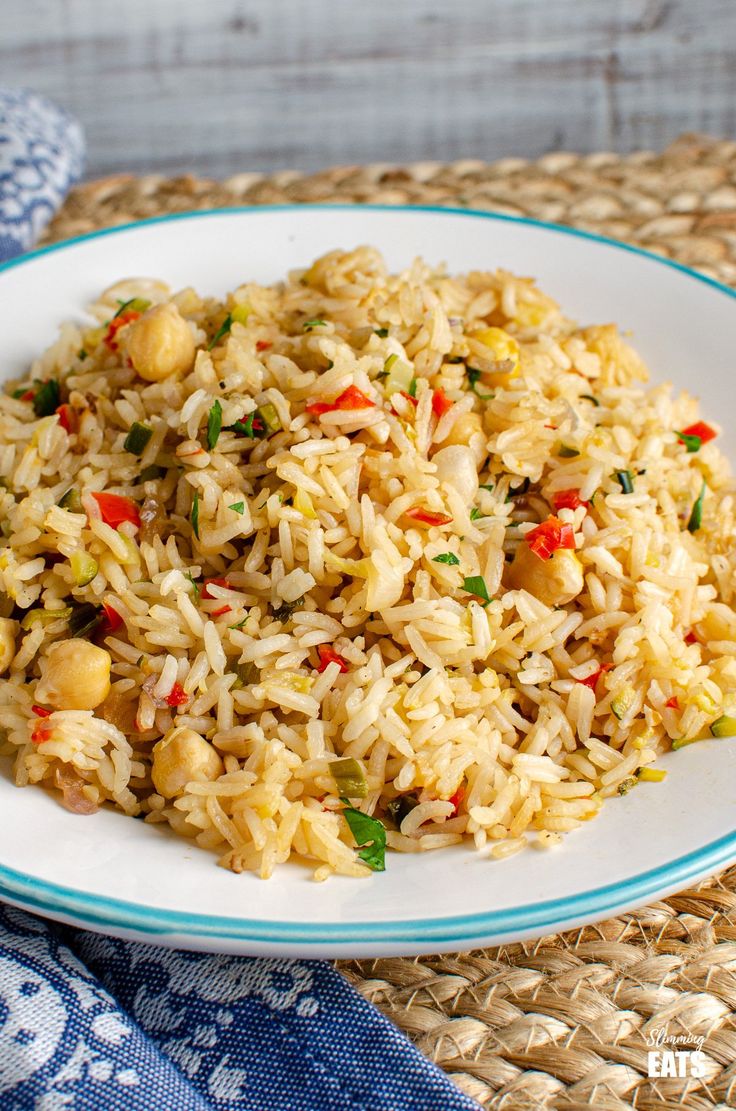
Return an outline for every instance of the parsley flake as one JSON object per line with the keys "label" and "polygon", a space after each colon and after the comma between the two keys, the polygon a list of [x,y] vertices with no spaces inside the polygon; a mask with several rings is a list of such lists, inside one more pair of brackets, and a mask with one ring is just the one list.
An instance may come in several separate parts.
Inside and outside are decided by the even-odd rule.
{"label": "parsley flake", "polygon": [[432,561],[451,566],[457,566],[460,562],[457,556],[451,552],[445,552],[433,557]]}
{"label": "parsley flake", "polygon": [[350,806],[347,799],[340,798],[344,805],[342,813],[359,848],[358,857],[362,860],[374,871],[385,871],[386,829],[379,819],[367,815],[361,811]]}
{"label": "parsley flake", "polygon": [[209,412],[207,426],[207,432],[206,439],[208,450],[212,451],[215,447],[218,441],[222,427],[222,408],[219,400],[215,400]]}
{"label": "parsley flake", "polygon": [[484,394],[479,392],[476,385],[481,377],[482,372],[476,368],[468,367],[466,369],[466,375],[468,379],[471,390],[481,399],[485,400],[493,397],[493,393],[488,393]]}
{"label": "parsley flake", "polygon": [[463,589],[477,598],[481,600],[484,606],[489,604],[492,600],[490,596],[483,576],[473,576],[464,578],[463,583]]}
{"label": "parsley flake", "polygon": [[195,490],[191,513],[191,523],[194,534],[198,540],[200,538],[199,527],[199,503],[200,499],[199,492]]}

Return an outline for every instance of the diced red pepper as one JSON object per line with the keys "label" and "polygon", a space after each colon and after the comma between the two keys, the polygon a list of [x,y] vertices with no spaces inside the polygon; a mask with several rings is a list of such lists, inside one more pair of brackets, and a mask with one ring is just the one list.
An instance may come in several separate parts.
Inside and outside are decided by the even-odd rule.
{"label": "diced red pepper", "polygon": [[208,589],[210,585],[215,585],[229,590],[231,586],[225,578],[206,578],[204,582],[201,593],[201,598],[204,600],[209,600],[215,597]]}
{"label": "diced red pepper", "polygon": [[418,404],[418,398],[414,397],[405,391],[399,391],[401,396],[405,397],[415,408]]}
{"label": "diced red pepper", "polygon": [[325,644],[317,645],[317,651],[320,659],[320,663],[316,670],[320,673],[324,672],[330,663],[338,663],[341,673],[345,673],[349,671],[349,666],[346,660],[336,652],[331,645]]}
{"label": "diced red pepper", "polygon": [[229,605],[225,605],[215,611],[212,611],[210,615],[212,617],[218,617],[223,615],[231,611],[231,607]]}
{"label": "diced red pepper", "polygon": [[542,560],[549,559],[555,551],[562,549],[575,549],[574,533],[571,525],[562,523],[556,516],[550,516],[547,520],[526,534],[525,538],[532,551]]}
{"label": "diced red pepper", "polygon": [[68,404],[62,404],[55,410],[59,418],[59,423],[64,430],[68,433],[76,432],[78,427],[78,421],[76,411]]}
{"label": "diced red pepper", "polygon": [[103,603],[103,608],[105,615],[105,619],[104,632],[115,632],[123,623],[123,619],[119,612],[108,603]]}
{"label": "diced red pepper", "polygon": [[316,402],[306,406],[306,411],[312,413],[320,415],[329,412],[340,410],[358,410],[375,406],[375,402],[371,401],[357,386],[351,385],[337,397],[335,401],[330,403],[322,402]]}
{"label": "diced red pepper", "polygon": [[594,691],[601,676],[603,674],[611,669],[613,665],[610,663],[604,663],[593,673],[589,676],[583,679],[577,680],[580,684],[585,686]]}
{"label": "diced red pepper", "polygon": [[560,491],[554,494],[552,499],[555,509],[569,508],[573,510],[582,507],[588,508],[589,502],[582,500],[579,496],[579,489],[571,489]]}
{"label": "diced red pepper", "polygon": [[466,791],[465,786],[461,784],[453,795],[448,801],[453,805],[454,809],[450,817],[455,817],[459,810],[460,805],[464,798]]}
{"label": "diced red pepper", "polygon": [[123,327],[137,320],[142,314],[135,310],[129,310],[115,317],[109,324],[104,340],[105,344],[113,351],[118,350],[117,335],[118,331]]}
{"label": "diced red pepper", "polygon": [[52,729],[48,726],[42,723],[38,723],[32,730],[30,740],[35,745],[39,745],[50,739],[52,735]]}
{"label": "diced red pepper", "polygon": [[166,703],[171,707],[177,707],[182,705],[188,701],[189,696],[178,682],[175,682],[172,687],[171,691],[165,699]]}
{"label": "diced red pepper", "polygon": [[452,516],[432,511],[419,507],[415,507],[406,511],[406,516],[423,523],[432,526],[437,526],[447,524],[452,521]]}
{"label": "diced red pepper", "polygon": [[666,708],[674,709],[678,711],[680,710],[680,706],[679,701],[677,696],[672,696],[665,704]]}
{"label": "diced red pepper", "polygon": [[704,422],[699,421],[682,430],[682,435],[689,436],[697,436],[701,441],[701,443],[706,443],[716,438],[718,434],[711,426]]}
{"label": "diced red pepper", "polygon": [[446,397],[441,387],[433,391],[432,404],[432,411],[438,420],[452,407],[453,402]]}
{"label": "diced red pepper", "polygon": [[32,400],[35,396],[36,391],[33,387],[21,395],[20,400],[24,401],[28,401]]}
{"label": "diced red pepper", "polygon": [[103,493],[92,493],[98,505],[104,522],[114,528],[125,522],[132,522],[137,528],[141,524],[138,506],[132,499],[119,495],[102,492]]}
{"label": "diced red pepper", "polygon": [[51,715],[52,711],[36,704],[31,707],[33,713],[40,718],[46,718]]}
{"label": "diced red pepper", "polygon": [[272,342],[263,340],[258,340],[256,343],[256,350],[260,352],[267,350],[273,346]]}
{"label": "diced red pepper", "polygon": [[685,635],[684,640],[687,645],[691,645],[699,643],[698,639],[695,633],[691,630]]}

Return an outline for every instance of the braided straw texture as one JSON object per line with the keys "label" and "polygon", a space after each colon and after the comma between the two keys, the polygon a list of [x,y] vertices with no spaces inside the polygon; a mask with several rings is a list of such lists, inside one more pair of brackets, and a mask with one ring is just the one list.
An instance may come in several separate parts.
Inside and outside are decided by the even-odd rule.
{"label": "braided straw texture", "polygon": [[[453,955],[340,962],[341,971],[465,1091],[486,1107],[508,1111],[544,1108],[657,1111],[673,1107],[699,1111],[736,1105],[736,868],[673,898],[584,929],[523,944]],[[736,285],[736,143],[685,135],[663,153],[639,152],[632,155],[550,153],[534,163],[510,158],[491,164],[475,161],[333,168],[313,175],[241,173],[222,183],[206,179],[118,176],[77,187],[46,233],[46,242],[165,213],[232,205],[295,202],[363,202],[465,206],[565,223],[641,245]],[[648,1077],[647,1050],[658,1029],[670,1036],[703,1037],[704,1078]]]}

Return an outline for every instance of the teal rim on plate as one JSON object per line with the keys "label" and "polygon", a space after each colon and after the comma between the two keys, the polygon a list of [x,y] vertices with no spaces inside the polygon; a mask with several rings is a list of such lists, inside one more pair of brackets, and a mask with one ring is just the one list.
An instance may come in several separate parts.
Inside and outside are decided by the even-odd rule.
{"label": "teal rim on plate", "polygon": [[[736,857],[736,829],[718,839],[662,865],[614,883],[561,898],[472,914],[431,919],[414,919],[358,923],[329,922],[319,923],[288,922],[196,914],[152,907],[88,893],[58,885],[0,865],[0,897],[41,913],[67,916],[94,929],[121,929],[153,937],[170,934],[192,939],[296,945],[347,945],[358,943],[420,945],[426,943],[443,945],[510,935],[526,936],[544,932],[548,927],[605,917],[613,912],[645,903],[650,897],[682,887],[731,863]],[[100,230],[52,244],[0,264],[0,274],[52,252],[64,250],[90,240],[163,223],[186,220],[282,211],[377,211],[452,215],[536,227],[562,235],[580,238],[634,254],[679,272],[736,299],[736,290],[675,261],[638,247],[593,233],[545,221],[464,208],[427,205],[341,204],[288,204],[226,207],[221,209],[171,214]]]}

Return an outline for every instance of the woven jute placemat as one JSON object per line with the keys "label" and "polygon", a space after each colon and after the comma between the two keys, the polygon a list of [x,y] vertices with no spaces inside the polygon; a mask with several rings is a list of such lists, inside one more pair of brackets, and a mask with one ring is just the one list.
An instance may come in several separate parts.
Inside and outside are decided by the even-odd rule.
{"label": "woven jute placemat", "polygon": [[[359,991],[391,1017],[463,1090],[493,1109],[579,1108],[636,1109],[688,1108],[694,1111],[736,1105],[736,868],[670,899],[590,927],[528,943],[447,956],[342,962],[338,966]],[[685,135],[662,154],[641,151],[631,155],[552,153],[532,163],[514,158],[489,164],[476,161],[334,168],[312,175],[242,173],[222,183],[189,176],[171,179],[122,175],[77,187],[46,233],[47,242],[163,213],[234,205],[288,202],[366,202],[465,206],[562,222],[645,246],[736,286],[736,143]],[[659,1030],[671,1038],[703,1039],[703,1078],[648,1076],[648,1051]]]}

